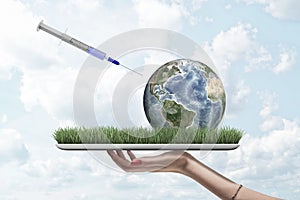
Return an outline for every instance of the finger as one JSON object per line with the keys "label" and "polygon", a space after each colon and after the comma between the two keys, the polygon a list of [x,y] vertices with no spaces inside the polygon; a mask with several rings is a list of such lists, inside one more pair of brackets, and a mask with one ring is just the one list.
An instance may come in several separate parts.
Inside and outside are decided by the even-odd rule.
{"label": "finger", "polygon": [[136,158],[136,156],[129,150],[127,150],[127,154],[128,154],[131,160],[137,159]]}
{"label": "finger", "polygon": [[128,160],[122,158],[118,155],[112,150],[109,150],[107,151],[110,156],[115,163],[122,168],[126,167],[131,164],[130,163]]}
{"label": "finger", "polygon": [[124,159],[125,161],[126,159],[126,158],[123,153],[122,150],[117,150],[117,152],[118,156]]}
{"label": "finger", "polygon": [[112,157],[116,154],[115,153],[113,150],[107,150],[107,152],[111,158]]}
{"label": "finger", "polygon": [[112,150],[107,150],[107,152],[111,158],[115,163],[119,165],[119,161],[120,162],[118,158],[120,157],[114,152],[116,151]]}

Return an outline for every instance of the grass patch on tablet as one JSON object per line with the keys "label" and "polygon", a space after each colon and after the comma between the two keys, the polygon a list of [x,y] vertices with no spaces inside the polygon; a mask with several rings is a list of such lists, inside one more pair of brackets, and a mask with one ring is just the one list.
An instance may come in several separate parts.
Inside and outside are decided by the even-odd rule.
{"label": "grass patch on tablet", "polygon": [[56,141],[60,144],[107,144],[111,143],[116,144],[237,144],[243,135],[243,131],[238,129],[226,126],[219,129],[210,130],[206,129],[200,129],[166,128],[157,129],[137,128],[133,128],[119,129],[115,127],[108,127],[86,128],[82,127],[78,128],[66,127],[68,128],[60,128],[54,132],[53,136]]}

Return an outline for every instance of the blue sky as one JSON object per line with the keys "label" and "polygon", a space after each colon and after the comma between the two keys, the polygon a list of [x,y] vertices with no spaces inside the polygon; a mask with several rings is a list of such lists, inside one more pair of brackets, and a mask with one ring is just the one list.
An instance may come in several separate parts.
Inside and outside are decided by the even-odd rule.
{"label": "blue sky", "polygon": [[[68,27],[68,33],[95,47],[114,36],[128,30],[142,28],[159,28],[172,30],[183,34],[195,41],[204,49],[213,61],[224,84],[227,96],[227,109],[222,123],[245,130],[246,135],[242,138],[240,148],[234,151],[202,154],[198,152],[192,152],[193,155],[221,173],[244,185],[262,192],[286,199],[296,199],[300,194],[299,186],[300,174],[300,120],[299,116],[300,96],[298,90],[300,70],[299,66],[300,32],[300,4],[297,0],[275,1],[277,0],[197,1],[160,1],[156,0],[142,1],[117,1],[93,0],[55,1],[33,0],[31,1],[4,1],[0,3],[0,92],[0,179],[0,199],[52,199],[56,198],[73,199],[124,199],[124,196],[131,199],[217,199],[216,197],[188,178],[175,174],[126,174],[103,165],[92,154],[85,152],[66,152],[58,150],[52,137],[53,131],[61,126],[74,125],[73,108],[73,91],[76,78],[79,70],[88,58],[86,54],[66,44],[58,45],[60,41],[42,32],[36,32],[36,27],[42,18],[46,23],[63,31]],[[98,87],[107,94],[106,99],[98,99],[97,113],[109,112],[114,81],[125,74],[126,70],[113,68],[109,71]],[[175,56],[159,52],[146,51],[124,56],[123,61],[131,67],[150,63],[162,64]],[[96,116],[100,124],[115,124],[113,116]],[[133,99],[139,103],[142,92],[138,91]],[[109,162],[108,158],[104,152],[96,155]],[[134,112],[142,113],[140,105]],[[139,126],[146,122],[136,120]]]}

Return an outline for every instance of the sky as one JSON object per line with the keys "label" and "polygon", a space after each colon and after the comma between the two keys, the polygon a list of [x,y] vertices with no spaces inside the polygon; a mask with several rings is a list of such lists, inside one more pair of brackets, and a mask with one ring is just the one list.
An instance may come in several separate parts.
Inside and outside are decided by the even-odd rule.
{"label": "sky", "polygon": [[[45,23],[63,31],[68,27],[67,33],[87,43],[97,47],[114,36],[124,32],[142,28],[157,28],[175,31],[191,39],[201,46],[212,60],[224,85],[227,97],[226,109],[222,124],[242,129],[245,133],[237,150],[231,151],[202,153],[198,152],[190,152],[198,159],[227,177],[252,189],[284,199],[297,199],[300,195],[300,119],[299,115],[300,97],[298,90],[300,70],[299,66],[300,34],[300,2],[296,0],[279,1],[275,0],[238,0],[234,1],[216,0],[181,1],[135,0],[131,1],[85,0],[48,1],[42,0],[14,1],[7,0],[0,3],[0,148],[0,199],[64,199],[68,200],[83,199],[158,199],[217,199],[214,195],[192,180],[179,174],[165,173],[125,174],[113,167],[108,167],[88,152],[69,152],[58,150],[52,137],[53,132],[60,127],[75,126],[73,103],[73,94],[75,82],[80,69],[90,57],[83,52],[64,43],[59,44],[59,40],[35,29],[42,18]],[[99,125],[115,125],[116,121],[111,113],[112,93],[117,83],[126,73],[126,69],[110,68],[98,84],[96,93],[100,91],[106,95],[95,95],[95,108]],[[140,50],[121,57],[122,61],[134,68],[148,64],[161,65],[177,56],[155,50]],[[136,102],[137,107],[131,108],[134,103],[130,105],[132,120],[137,125],[148,126],[142,111],[141,96],[143,88],[139,88],[132,97],[132,102]],[[103,152],[98,155],[108,160],[107,153]],[[136,152],[142,155],[146,152]]]}

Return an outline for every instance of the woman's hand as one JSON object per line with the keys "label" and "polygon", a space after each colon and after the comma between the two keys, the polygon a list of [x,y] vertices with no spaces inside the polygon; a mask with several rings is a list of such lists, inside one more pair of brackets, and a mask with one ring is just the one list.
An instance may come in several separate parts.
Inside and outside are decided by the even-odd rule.
{"label": "woman's hand", "polygon": [[121,150],[116,150],[116,152],[112,150],[108,150],[107,152],[115,163],[126,172],[175,172],[179,173],[182,172],[186,165],[189,157],[192,157],[188,153],[180,151],[175,151],[167,152],[157,156],[147,157],[136,158],[136,157],[130,150],[126,151],[130,158],[130,160],[127,159]]}
{"label": "woman's hand", "polygon": [[272,200],[278,200],[278,198],[271,197],[247,188],[246,187],[242,187],[208,167],[196,159],[186,152],[180,151],[175,151],[167,152],[157,156],[136,158],[134,154],[130,151],[126,151],[130,158],[130,160],[127,159],[121,150],[117,150],[116,152],[112,150],[107,150],[108,153],[116,164],[126,172],[175,172],[183,174],[190,177],[205,187],[220,198],[229,200],[233,199],[237,200],[242,199]]}

